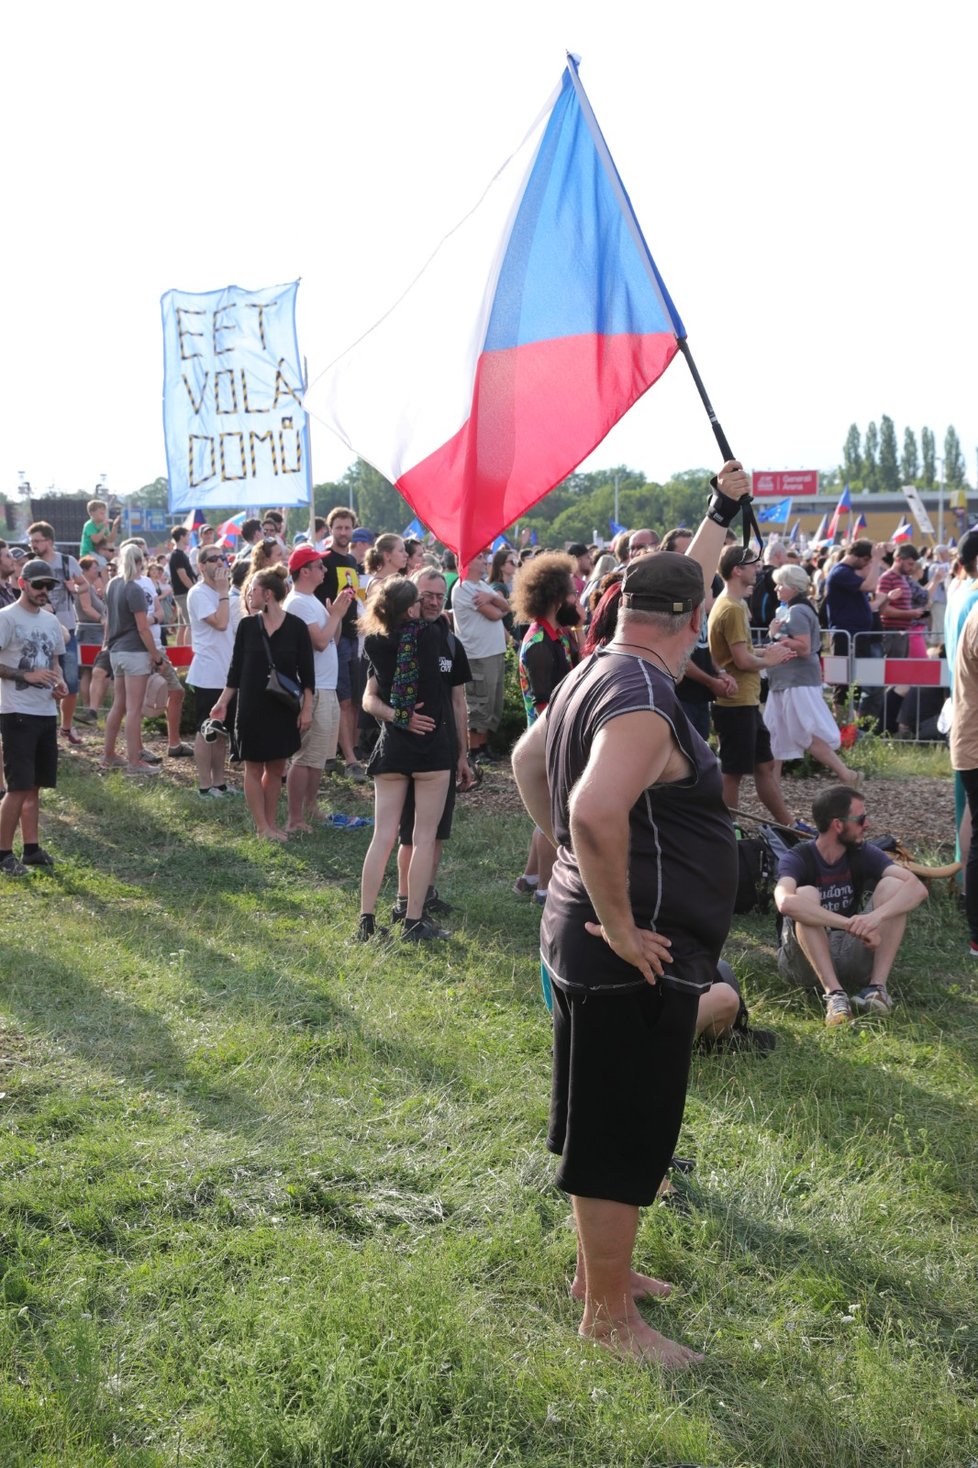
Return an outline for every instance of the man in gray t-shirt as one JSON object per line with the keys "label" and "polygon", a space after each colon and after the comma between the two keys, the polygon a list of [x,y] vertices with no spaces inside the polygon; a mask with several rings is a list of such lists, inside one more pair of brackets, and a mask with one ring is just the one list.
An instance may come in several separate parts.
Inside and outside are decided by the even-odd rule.
{"label": "man in gray t-shirt", "polygon": [[[0,874],[11,876],[26,875],[29,865],[53,866],[51,858],[38,844],[39,789],[56,785],[57,761],[57,703],[67,692],[61,668],[66,639],[60,622],[46,607],[56,582],[44,560],[35,559],[25,563],[19,579],[20,598],[0,611],[0,734],[2,738],[5,793],[0,804]],[[20,823],[24,842],[23,861],[14,857],[11,844]]]}
{"label": "man in gray t-shirt", "polygon": [[49,609],[58,619],[64,629],[65,647],[63,673],[69,694],[61,702],[61,735],[69,745],[78,746],[83,742],[72,726],[80,683],[80,669],[76,631],[77,623],[74,595],[88,588],[82,570],[76,558],[56,550],[54,529],[48,522],[38,521],[28,527],[28,538],[33,556],[45,562],[55,585],[49,600]]}

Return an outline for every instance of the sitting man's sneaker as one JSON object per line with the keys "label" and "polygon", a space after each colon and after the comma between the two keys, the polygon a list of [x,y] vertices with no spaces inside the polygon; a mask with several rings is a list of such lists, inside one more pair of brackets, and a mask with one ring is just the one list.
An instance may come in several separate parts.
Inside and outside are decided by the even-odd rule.
{"label": "sitting man's sneaker", "polygon": [[22,859],[25,866],[45,867],[54,867],[55,863],[53,859],[47,851],[39,846],[30,852],[24,851]]}
{"label": "sitting man's sneaker", "polygon": [[851,1002],[853,1007],[865,1013],[882,1016],[888,1016],[892,1011],[895,1004],[884,985],[871,985],[854,995]]}
{"label": "sitting man's sneaker", "polygon": [[0,873],[6,876],[16,877],[28,875],[28,867],[10,852],[0,863]]}
{"label": "sitting man's sneaker", "polygon": [[411,942],[423,942],[448,939],[451,935],[449,931],[441,928],[424,918],[409,922],[405,919],[402,934],[404,940]]}
{"label": "sitting man's sneaker", "polygon": [[839,1026],[851,1022],[853,1017],[848,995],[843,990],[837,990],[824,995],[826,1009],[825,1024],[829,1027]]}

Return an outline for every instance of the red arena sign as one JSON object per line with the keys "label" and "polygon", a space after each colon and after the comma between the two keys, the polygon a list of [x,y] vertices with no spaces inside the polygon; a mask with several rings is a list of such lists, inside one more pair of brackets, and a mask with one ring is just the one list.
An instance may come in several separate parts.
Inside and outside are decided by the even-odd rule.
{"label": "red arena sign", "polygon": [[757,497],[789,497],[807,495],[816,495],[818,491],[818,471],[755,471],[752,475],[752,496]]}

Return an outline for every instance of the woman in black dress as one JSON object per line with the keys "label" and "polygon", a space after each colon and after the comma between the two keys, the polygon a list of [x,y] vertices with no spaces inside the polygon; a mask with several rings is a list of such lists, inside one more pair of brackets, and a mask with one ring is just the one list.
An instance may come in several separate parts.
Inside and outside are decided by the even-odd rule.
{"label": "woman in black dress", "polygon": [[379,585],[367,605],[365,655],[387,715],[381,723],[379,737],[367,768],[374,782],[375,812],[373,836],[364,861],[361,883],[361,914],[356,936],[362,942],[373,936],[375,905],[398,831],[409,780],[413,782],[415,809],[412,855],[408,876],[408,900],[402,935],[411,942],[449,936],[423,918],[422,911],[434,865],[436,832],[457,758],[456,735],[439,663],[441,642],[437,631],[421,620],[419,592],[414,581],[395,575]]}
{"label": "woman in black dress", "polygon": [[[211,717],[222,722],[236,690],[235,743],[245,766],[244,791],[259,836],[283,842],[289,837],[277,824],[277,812],[287,760],[300,748],[301,736],[311,724],[314,687],[313,651],[307,624],[281,606],[288,590],[285,568],[259,571],[250,581],[247,609],[238,626],[225,690],[211,711]],[[275,668],[302,686],[301,707],[297,715],[266,691],[271,660]]]}

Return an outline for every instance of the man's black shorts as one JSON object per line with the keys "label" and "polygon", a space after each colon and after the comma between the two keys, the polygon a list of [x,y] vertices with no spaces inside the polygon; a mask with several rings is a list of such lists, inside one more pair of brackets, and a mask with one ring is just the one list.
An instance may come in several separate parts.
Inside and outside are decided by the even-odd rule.
{"label": "man's black shorts", "polygon": [[651,1205],[672,1157],[681,1127],[699,996],[656,985],[618,995],[572,995],[553,984],[553,1075],[547,1148],[562,1158],[556,1177],[558,1187],[573,1195],[642,1206]]}
{"label": "man's black shorts", "polygon": [[[414,781],[409,780],[400,821],[399,843],[404,846],[412,846],[415,810],[414,799]],[[451,835],[456,793],[454,771],[446,792],[445,803],[436,833],[436,840],[441,841],[447,840]]]}
{"label": "man's black shorts", "polygon": [[195,721],[198,732],[203,723],[210,718],[210,711],[222,694],[223,689],[216,689],[194,688],[195,700]]}
{"label": "man's black shorts", "polygon": [[0,714],[0,735],[3,745],[3,763],[5,787],[12,791],[28,791],[37,787],[54,788],[56,784],[58,757],[57,732],[58,717],[12,713]]}
{"label": "man's black shorts", "polygon": [[714,703],[713,718],[719,741],[720,764],[722,773],[730,775],[745,775],[753,773],[756,766],[770,763],[773,758],[769,733],[757,706],[719,707]]}

